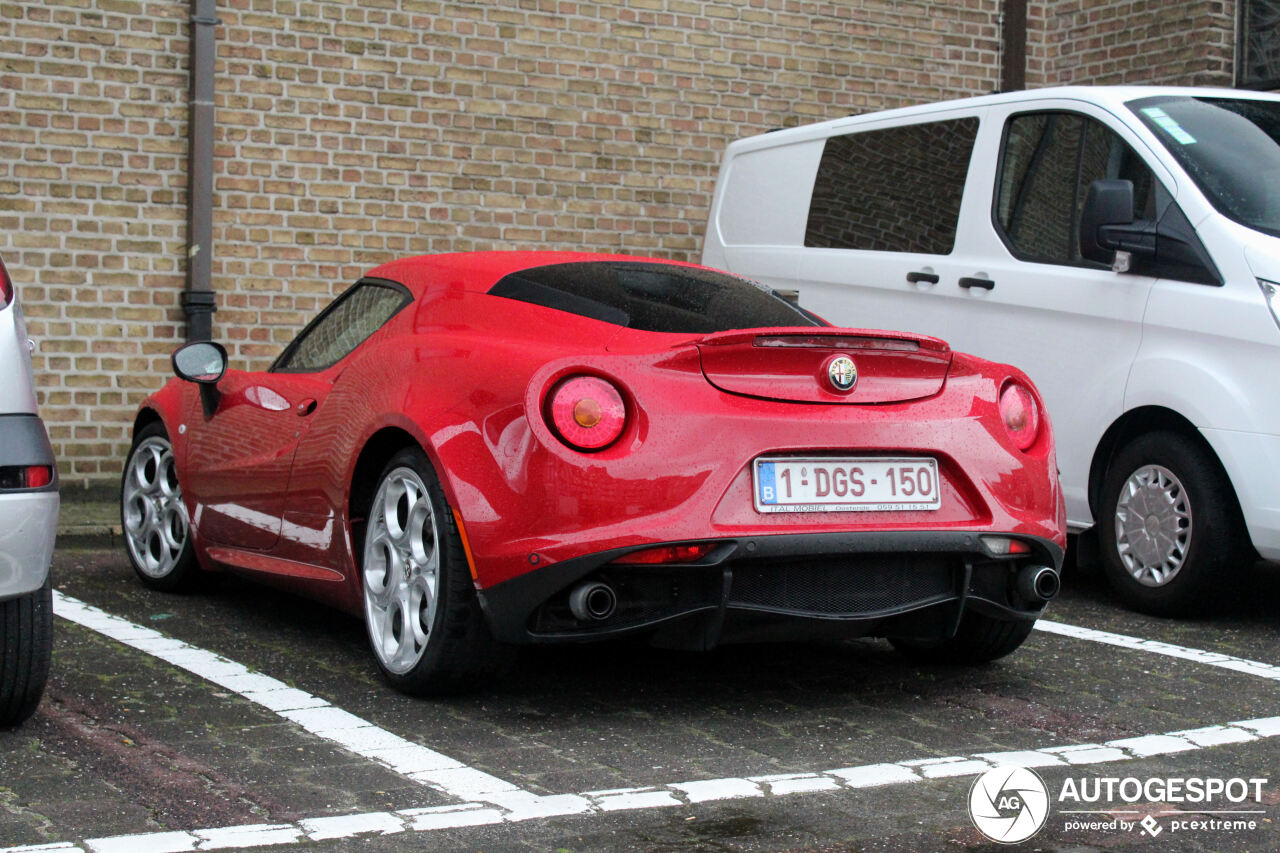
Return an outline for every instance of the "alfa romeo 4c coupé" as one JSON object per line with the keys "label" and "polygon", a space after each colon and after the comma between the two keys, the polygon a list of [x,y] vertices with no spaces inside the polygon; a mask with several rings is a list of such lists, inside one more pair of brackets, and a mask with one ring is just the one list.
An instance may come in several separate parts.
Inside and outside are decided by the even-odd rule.
{"label": "alfa romeo 4c coup\u00e9", "polygon": [[561,253],[477,253],[408,258],[375,268],[320,313],[265,371],[228,370],[226,350],[212,341],[187,344],[173,355],[175,378],[141,405],[122,482],[122,515],[128,554],[143,583],[166,591],[188,586],[205,570],[243,572],[362,616],[379,670],[399,690],[427,693],[470,688],[502,669],[516,644],[590,641],[636,634],[668,647],[707,648],[719,642],[878,635],[916,658],[984,662],[1018,648],[1058,586],[1065,522],[1050,427],[1037,391],[1018,369],[953,352],[942,340],[897,332],[836,328],[750,281],[698,266],[628,257]]}

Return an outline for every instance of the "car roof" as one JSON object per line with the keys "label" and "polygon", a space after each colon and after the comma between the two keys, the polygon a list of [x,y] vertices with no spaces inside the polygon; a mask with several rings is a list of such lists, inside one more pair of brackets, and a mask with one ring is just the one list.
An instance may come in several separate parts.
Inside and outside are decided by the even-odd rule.
{"label": "car roof", "polygon": [[485,292],[506,275],[523,270],[552,264],[586,262],[641,262],[693,267],[698,265],[664,259],[631,255],[562,251],[486,251],[423,255],[400,259],[383,264],[369,271],[364,278],[382,278],[402,283],[418,294],[427,287],[454,289],[473,292]]}
{"label": "car roof", "polygon": [[1012,103],[1033,102],[1044,100],[1076,100],[1099,105],[1115,113],[1123,111],[1125,103],[1134,99],[1157,96],[1208,97],[1266,100],[1276,101],[1280,96],[1274,93],[1226,88],[1122,85],[1118,86],[1064,86],[1006,92],[862,113],[770,132],[737,140],[729,146],[734,151],[775,146],[791,141],[823,137],[835,129],[854,128],[863,123],[885,121],[914,117],[925,118],[932,114],[962,109],[974,109]]}

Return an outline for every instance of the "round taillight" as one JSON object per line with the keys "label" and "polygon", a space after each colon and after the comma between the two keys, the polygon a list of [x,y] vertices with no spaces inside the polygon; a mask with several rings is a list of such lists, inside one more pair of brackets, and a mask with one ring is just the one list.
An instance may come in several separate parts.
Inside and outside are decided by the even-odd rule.
{"label": "round taillight", "polygon": [[1009,435],[1018,449],[1025,451],[1033,445],[1039,433],[1040,425],[1040,415],[1036,398],[1027,387],[1015,381],[1008,382],[1000,393],[999,408],[1003,423]]}
{"label": "round taillight", "polygon": [[579,450],[600,450],[612,444],[621,434],[626,424],[627,413],[625,404],[619,391],[606,380],[592,376],[573,376],[555,385],[548,398],[547,410],[551,427],[565,443]]}

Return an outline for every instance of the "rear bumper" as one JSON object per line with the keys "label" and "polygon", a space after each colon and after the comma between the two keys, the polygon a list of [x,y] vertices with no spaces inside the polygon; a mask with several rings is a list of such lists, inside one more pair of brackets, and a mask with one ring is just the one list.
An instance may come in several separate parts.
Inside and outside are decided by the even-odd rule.
{"label": "rear bumper", "polygon": [[[53,549],[59,510],[57,474],[47,487],[0,492],[0,601],[30,593],[40,588],[47,577]],[[0,415],[0,467],[35,465],[54,465],[54,457],[42,422],[37,416],[29,414]]]}
{"label": "rear bumper", "polygon": [[[932,639],[953,635],[961,615],[970,609],[1005,619],[1035,620],[1045,603],[1023,599],[1017,588],[1017,573],[1029,566],[1061,567],[1062,548],[1049,539],[1017,535],[1032,551],[1012,558],[992,556],[978,533],[893,531],[774,535],[715,540],[716,548],[698,563],[658,565],[617,564],[612,561],[638,548],[615,549],[547,566],[480,591],[481,604],[497,639],[518,644],[592,641],[648,633],[660,644],[705,649],[722,642],[841,636],[887,636]],[[617,608],[607,619],[580,619],[571,612],[570,594],[580,583],[605,583],[616,593]]]}

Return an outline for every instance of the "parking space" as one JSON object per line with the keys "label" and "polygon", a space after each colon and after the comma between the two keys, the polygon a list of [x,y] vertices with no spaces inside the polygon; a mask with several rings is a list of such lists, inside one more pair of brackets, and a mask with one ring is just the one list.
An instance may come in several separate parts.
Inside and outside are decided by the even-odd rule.
{"label": "parking space", "polygon": [[[282,844],[315,849],[402,849],[406,832],[429,832],[439,849],[672,849],[692,843],[723,849],[903,849],[984,846],[965,809],[969,786],[980,771],[1005,762],[1036,766],[1054,794],[1068,777],[1270,777],[1280,758],[1280,670],[1274,642],[1280,579],[1258,568],[1253,589],[1215,618],[1179,623],[1118,611],[1089,578],[1075,578],[1030,642],[1004,662],[973,669],[913,666],[879,641],[818,645],[728,647],[703,655],[614,646],[529,651],[499,688],[479,696],[413,701],[377,680],[358,620],[228,577],[196,596],[166,596],[142,589],[118,551],[62,550],[55,559],[58,622],[53,675],[44,704],[25,728],[0,736],[0,842],[8,849],[157,851]],[[1249,804],[1253,829],[1181,831],[1176,849],[1256,849],[1273,845],[1280,787],[1268,780],[1260,803]],[[1157,844],[1148,832],[1080,828],[1055,811],[1036,840],[1051,846]],[[1156,816],[1172,834],[1170,810],[1193,808],[1144,799],[1112,810]]]}

